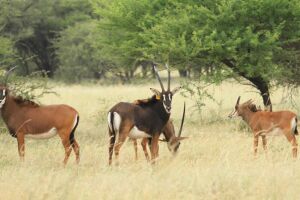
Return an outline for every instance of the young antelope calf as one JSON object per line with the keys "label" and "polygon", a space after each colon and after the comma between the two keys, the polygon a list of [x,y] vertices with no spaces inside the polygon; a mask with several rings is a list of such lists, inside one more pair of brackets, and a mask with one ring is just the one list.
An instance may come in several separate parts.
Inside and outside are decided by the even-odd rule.
{"label": "young antelope calf", "polygon": [[298,135],[297,126],[297,117],[295,113],[288,111],[283,111],[273,112],[263,111],[257,110],[255,105],[254,105],[251,100],[239,105],[240,97],[238,97],[235,107],[234,111],[229,115],[230,118],[234,116],[241,116],[244,121],[249,125],[254,135],[254,153],[256,156],[258,144],[258,139],[260,135],[262,137],[263,147],[266,151],[266,136],[275,135],[284,135],[291,144],[292,146],[292,151],[293,157],[297,158],[297,143],[295,135]]}

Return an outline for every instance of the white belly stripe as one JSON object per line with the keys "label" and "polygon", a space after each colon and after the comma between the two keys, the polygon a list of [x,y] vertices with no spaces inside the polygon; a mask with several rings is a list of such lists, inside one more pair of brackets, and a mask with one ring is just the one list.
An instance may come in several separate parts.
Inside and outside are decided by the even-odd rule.
{"label": "white belly stripe", "polygon": [[144,132],[139,130],[135,125],[131,130],[129,134],[129,137],[133,139],[145,138],[149,138],[152,136]]}
{"label": "white belly stripe", "polygon": [[25,134],[26,139],[27,138],[36,139],[48,139],[56,135],[57,134],[57,130],[54,126],[53,128],[51,128],[48,132],[35,134]]}
{"label": "white belly stripe", "polygon": [[276,128],[274,129],[268,133],[267,132],[267,136],[278,136],[283,135],[283,133],[281,129],[280,128]]}

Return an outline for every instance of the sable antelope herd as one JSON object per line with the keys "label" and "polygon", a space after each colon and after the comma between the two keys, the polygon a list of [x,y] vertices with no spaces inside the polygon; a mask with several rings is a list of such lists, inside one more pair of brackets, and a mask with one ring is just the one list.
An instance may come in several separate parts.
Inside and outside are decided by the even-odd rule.
{"label": "sable antelope herd", "polygon": [[[146,159],[154,164],[158,156],[159,148],[159,141],[167,142],[168,149],[175,155],[178,151],[181,140],[188,138],[181,136],[184,122],[186,108],[184,103],[183,113],[179,130],[176,137],[173,121],[170,119],[173,96],[179,91],[181,87],[177,87],[172,90],[170,88],[171,78],[169,69],[167,65],[168,77],[167,91],[164,86],[155,65],[153,65],[154,71],[162,91],[152,88],[149,89],[155,94],[147,99],[137,100],[133,102],[120,102],[116,104],[108,111],[107,116],[109,139],[109,146],[108,150],[109,156],[108,164],[112,165],[112,158],[114,152],[116,165],[118,165],[118,160],[120,149],[128,137],[133,141],[135,153],[135,158],[137,161],[137,139],[141,139],[141,143]],[[11,93],[7,84],[9,75],[14,68],[6,72],[4,84],[0,84],[0,108],[2,118],[8,129],[10,134],[17,139],[19,156],[21,160],[24,160],[25,152],[25,138],[42,139],[47,139],[57,135],[60,137],[65,151],[65,157],[62,163],[66,164],[73,149],[78,164],[80,159],[79,146],[75,138],[75,132],[79,122],[79,114],[75,109],[67,105],[40,105],[32,101],[15,96]],[[254,140],[254,153],[256,156],[258,145],[259,137],[262,138],[263,149],[267,150],[267,144],[266,137],[272,135],[284,135],[291,144],[293,157],[297,158],[297,146],[296,135],[298,135],[297,125],[298,121],[295,113],[288,111],[280,111],[276,112],[264,111],[256,107],[251,99],[240,105],[240,97],[238,97],[234,110],[228,117],[240,116],[249,126],[253,132]],[[148,153],[147,145],[150,148],[151,160]],[[162,133],[165,139],[159,139]]]}

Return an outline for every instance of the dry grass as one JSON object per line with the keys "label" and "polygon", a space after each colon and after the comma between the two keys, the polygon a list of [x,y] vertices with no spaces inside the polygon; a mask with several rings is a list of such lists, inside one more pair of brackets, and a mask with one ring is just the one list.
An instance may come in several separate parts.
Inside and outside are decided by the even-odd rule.
{"label": "dry grass", "polygon": [[[300,175],[300,163],[298,158],[295,162],[291,157],[291,149],[284,137],[269,139],[269,153],[265,155],[260,146],[258,158],[254,159],[252,155],[252,139],[251,134],[240,128],[240,120],[228,120],[226,117],[235,102],[238,95],[242,94],[242,101],[252,96],[257,102],[261,100],[257,94],[245,92],[251,89],[236,84],[227,83],[211,89],[216,99],[221,102],[220,106],[210,102],[201,115],[192,111],[192,103],[189,99],[185,99],[188,105],[186,122],[183,135],[191,137],[187,140],[182,142],[178,156],[173,158],[168,151],[165,144],[160,144],[160,157],[156,165],[152,166],[145,161],[141,148],[139,148],[139,160],[135,163],[132,143],[127,143],[122,147],[120,157],[120,166],[108,167],[108,140],[106,120],[106,111],[118,101],[130,101],[151,95],[149,87],[154,85],[132,86],[57,86],[55,89],[60,96],[49,95],[41,100],[44,104],[67,103],[78,109],[81,119],[76,136],[81,147],[81,162],[79,166],[75,165],[74,155],[72,155],[66,168],[61,165],[65,153],[58,137],[43,141],[27,140],[25,162],[20,164],[17,152],[17,141],[7,134],[0,134],[0,199],[144,199],[299,199]],[[172,116],[175,120],[175,125],[179,124],[184,98],[179,95],[174,98]],[[281,91],[277,91],[273,102],[278,103],[281,96]],[[289,104],[281,104],[274,107],[285,107]]]}

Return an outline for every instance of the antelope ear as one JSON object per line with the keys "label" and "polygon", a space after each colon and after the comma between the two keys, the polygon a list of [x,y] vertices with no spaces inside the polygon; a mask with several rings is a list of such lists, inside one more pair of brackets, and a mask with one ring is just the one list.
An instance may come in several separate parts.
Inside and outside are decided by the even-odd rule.
{"label": "antelope ear", "polygon": [[178,140],[182,140],[187,139],[190,137],[177,137]]}
{"label": "antelope ear", "polygon": [[161,95],[161,94],[157,89],[151,88],[149,89],[156,95],[156,99],[159,100]]}
{"label": "antelope ear", "polygon": [[179,90],[183,87],[179,86],[175,88],[171,91],[173,95],[179,91]]}
{"label": "antelope ear", "polygon": [[159,141],[163,142],[167,142],[167,140],[165,139],[159,139]]}

